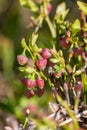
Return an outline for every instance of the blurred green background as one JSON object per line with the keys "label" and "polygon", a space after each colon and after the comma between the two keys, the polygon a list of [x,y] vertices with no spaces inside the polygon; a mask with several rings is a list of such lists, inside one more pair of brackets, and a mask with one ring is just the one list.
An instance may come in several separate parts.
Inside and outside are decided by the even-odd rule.
{"label": "blurred green background", "polygon": [[[50,97],[53,95],[49,92],[49,88],[46,92],[44,97],[44,95],[40,98],[36,96],[31,99],[27,99],[24,95],[24,93],[25,87],[21,84],[20,79],[21,79],[23,75],[19,72],[18,67],[19,66],[16,60],[16,56],[22,52],[21,44],[21,40],[24,36],[25,37],[27,41],[30,36],[33,29],[28,27],[30,21],[30,17],[31,13],[29,10],[24,8],[20,6],[20,4],[18,0],[0,0],[0,130],[4,130],[3,129],[6,124],[6,118],[11,115],[12,115],[20,121],[18,122],[23,122],[25,117],[24,114],[27,107],[29,107],[31,111],[30,110],[30,114],[34,116],[48,114],[45,112],[49,112],[48,102],[50,101]],[[44,48],[46,46],[50,47],[49,46],[50,38],[50,33],[46,24],[44,22],[42,30],[41,28],[40,31],[40,37],[38,40],[38,45]],[[79,19],[80,15],[80,14],[76,7],[76,6],[75,2],[70,0],[66,0],[67,8],[70,8],[70,11],[68,16],[66,17],[71,21],[72,21],[78,17]],[[63,1],[64,0],[52,0],[53,10],[50,17],[53,18],[57,4]],[[42,109],[43,107],[43,111]]]}

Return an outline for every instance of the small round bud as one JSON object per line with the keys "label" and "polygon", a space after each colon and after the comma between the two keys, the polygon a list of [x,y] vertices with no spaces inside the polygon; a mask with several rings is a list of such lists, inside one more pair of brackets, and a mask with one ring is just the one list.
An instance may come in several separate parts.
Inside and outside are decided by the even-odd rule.
{"label": "small round bud", "polygon": [[21,65],[23,65],[27,63],[28,62],[28,58],[27,57],[22,55],[18,55],[17,58],[18,63]]}
{"label": "small round bud", "polygon": [[82,54],[82,58],[87,62],[87,52],[83,52]]}
{"label": "small round bud", "polygon": [[44,80],[42,79],[37,79],[36,81],[36,85],[41,89],[43,89],[44,85]]}
{"label": "small round bud", "polygon": [[68,39],[65,39],[61,37],[59,39],[59,45],[64,49],[68,48],[70,44],[69,43]]}
{"label": "small round bud", "polygon": [[51,54],[48,48],[45,48],[42,53],[42,57],[46,59],[50,58],[51,56]]}
{"label": "small round bud", "polygon": [[38,68],[44,70],[46,67],[47,63],[47,59],[43,58],[41,59],[36,61],[36,64]]}
{"label": "small round bud", "polygon": [[71,33],[69,29],[66,33],[66,36],[70,37],[71,35]]}
{"label": "small round bud", "polygon": [[75,49],[73,49],[74,55],[75,56],[81,55],[82,53],[82,49],[83,48],[79,47]]}
{"label": "small round bud", "polygon": [[50,14],[52,10],[52,5],[49,3],[47,6],[47,14]]}
{"label": "small round bud", "polygon": [[33,90],[30,90],[26,89],[24,93],[24,95],[28,98],[30,98],[34,96],[35,94]]}
{"label": "small round bud", "polygon": [[82,84],[79,84],[75,85],[75,91],[77,92],[82,90]]}
{"label": "small round bud", "polygon": [[77,78],[77,84],[75,86],[75,91],[78,92],[82,90],[82,80],[79,78]]}
{"label": "small round bud", "polygon": [[29,108],[28,110],[27,108],[26,113],[29,114],[30,112]]}
{"label": "small round bud", "polygon": [[36,82],[33,80],[31,80],[27,78],[24,78],[21,80],[24,85],[29,88],[34,88],[36,86]]}
{"label": "small round bud", "polygon": [[69,50],[69,58],[72,58],[74,54],[74,51],[73,50]]}
{"label": "small round bud", "polygon": [[38,95],[40,98],[44,93],[44,89],[38,89],[34,91],[36,95]]}

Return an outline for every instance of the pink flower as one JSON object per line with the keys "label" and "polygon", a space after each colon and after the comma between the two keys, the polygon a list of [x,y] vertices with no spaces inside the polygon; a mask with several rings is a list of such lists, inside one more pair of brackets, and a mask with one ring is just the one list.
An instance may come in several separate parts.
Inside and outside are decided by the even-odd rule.
{"label": "pink flower", "polygon": [[82,83],[81,79],[77,79],[77,84],[75,86],[75,91],[77,92],[82,90]]}
{"label": "pink flower", "polygon": [[69,39],[65,39],[61,37],[59,39],[59,45],[63,48],[65,49],[69,47],[70,43],[69,45]]}
{"label": "pink flower", "polygon": [[26,89],[24,93],[24,95],[28,98],[30,98],[35,95],[34,91],[32,90],[30,90]]}
{"label": "pink flower", "polygon": [[82,48],[80,47],[78,48],[77,48],[73,50],[74,54],[74,56],[77,56],[82,54]]}
{"label": "pink flower", "polygon": [[41,89],[43,89],[44,85],[44,80],[43,79],[40,79],[36,80],[36,85]]}
{"label": "pink flower", "polygon": [[51,54],[48,48],[45,48],[42,53],[42,57],[47,59],[51,57]]}
{"label": "pink flower", "polygon": [[42,58],[42,59],[36,61],[36,64],[38,68],[44,70],[46,67],[47,63],[47,59]]}
{"label": "pink flower", "polygon": [[83,52],[82,55],[83,58],[86,62],[87,60],[87,52]]}
{"label": "pink flower", "polygon": [[22,55],[18,55],[17,58],[18,63],[21,65],[23,65],[27,63],[28,62],[28,58],[27,57]]}
{"label": "pink flower", "polygon": [[49,3],[47,6],[47,10],[48,14],[50,14],[52,10],[52,5]]}
{"label": "pink flower", "polygon": [[69,57],[78,56],[78,55],[82,55],[82,48],[80,47],[76,48],[75,48],[69,51]]}
{"label": "pink flower", "polygon": [[22,81],[23,84],[29,88],[34,88],[36,86],[36,82],[33,80],[31,80],[27,78],[23,78]]}
{"label": "pink flower", "polygon": [[82,84],[77,84],[75,87],[75,91],[77,92],[82,90]]}
{"label": "pink flower", "polygon": [[36,95],[38,95],[40,98],[44,93],[44,89],[38,89],[34,91]]}
{"label": "pink flower", "polygon": [[66,36],[70,37],[71,35],[71,33],[69,29],[66,33]]}

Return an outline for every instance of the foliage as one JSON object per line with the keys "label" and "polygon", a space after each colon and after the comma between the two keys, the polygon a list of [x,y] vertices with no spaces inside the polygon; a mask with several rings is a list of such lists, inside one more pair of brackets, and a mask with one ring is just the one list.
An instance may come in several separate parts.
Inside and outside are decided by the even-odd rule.
{"label": "foliage", "polygon": [[[52,20],[50,20],[50,14],[52,10],[51,0],[35,1],[36,2],[29,0],[20,0],[21,5],[25,6],[23,7],[28,7],[34,14],[31,18],[31,23],[30,21],[29,27],[33,27],[34,31],[28,42],[23,38],[22,41],[22,46],[23,50],[22,54],[21,54],[17,56],[17,60],[20,65],[22,65],[19,69],[20,71],[24,73],[24,79],[23,77],[22,82],[26,87],[26,89],[25,94],[27,98],[30,98],[36,95],[38,96],[42,96],[47,89],[47,87],[51,87],[50,88],[49,90],[53,92],[53,95],[56,101],[57,105],[61,105],[62,108],[65,112],[65,116],[67,115],[72,118],[73,124],[74,124],[73,129],[77,129],[79,128],[77,118],[76,118],[79,113],[79,107],[83,104],[82,109],[87,103],[87,91],[86,87],[87,83],[86,79],[87,73],[86,68],[87,70],[87,26],[85,20],[81,22],[78,18],[72,23],[66,20],[66,15],[67,15],[69,11],[66,7],[65,3],[62,3],[57,7],[56,12]],[[42,28],[44,22],[48,25],[51,35],[51,42],[47,43],[52,45],[52,48],[47,48],[46,46],[43,50],[43,48],[38,47],[37,43],[39,36],[39,32],[40,28]],[[80,9],[85,13],[87,13],[86,4],[82,2],[78,1],[77,3]],[[60,119],[54,119],[57,117],[53,117],[55,122],[57,121],[59,126],[61,126],[62,121],[58,120]],[[31,67],[29,64],[29,58],[31,57],[33,64]],[[45,129],[52,126],[49,126],[51,125],[45,123],[46,127]],[[58,125],[53,129],[57,129]],[[62,118],[61,115],[60,113],[60,118]],[[65,121],[65,119],[62,120]]]}

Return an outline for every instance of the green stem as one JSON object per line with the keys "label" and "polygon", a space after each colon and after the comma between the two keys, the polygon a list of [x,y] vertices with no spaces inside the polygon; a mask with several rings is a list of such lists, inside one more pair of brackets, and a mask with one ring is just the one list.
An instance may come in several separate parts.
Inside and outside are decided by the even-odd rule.
{"label": "green stem", "polygon": [[78,111],[79,99],[77,99],[76,98],[75,103],[74,109],[76,114],[78,113]]}
{"label": "green stem", "polygon": [[35,62],[34,59],[34,57],[30,49],[27,47],[26,49],[28,50],[34,62]]}
{"label": "green stem", "polygon": [[24,130],[28,122],[28,118],[26,118],[23,126],[23,128]]}
{"label": "green stem", "polygon": [[53,87],[54,85],[49,78],[47,79],[50,87]]}
{"label": "green stem", "polygon": [[54,39],[56,38],[56,32],[53,26],[53,25],[50,20],[48,16],[46,17],[46,21],[49,27],[51,34]]}
{"label": "green stem", "polygon": [[26,126],[29,121],[29,112],[30,112],[28,108],[26,112],[26,117],[23,127],[24,130]]}
{"label": "green stem", "polygon": [[40,75],[46,80],[47,80],[47,78],[42,71],[40,71]]}
{"label": "green stem", "polygon": [[87,90],[87,86],[86,75],[85,73],[81,73],[82,83],[83,87],[82,88],[82,92],[84,104],[86,105],[87,99],[87,95],[86,94]]}
{"label": "green stem", "polygon": [[84,103],[86,106],[86,92],[84,90]]}

